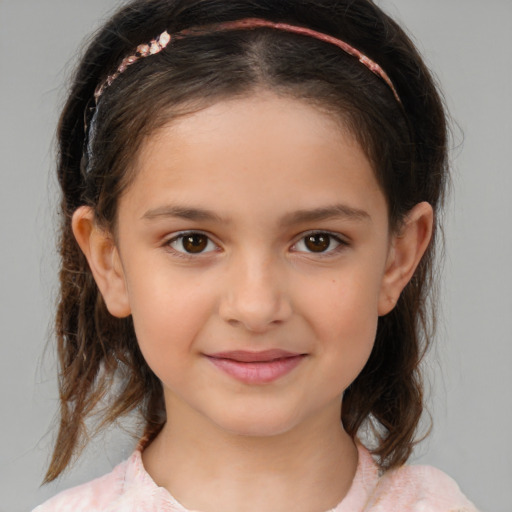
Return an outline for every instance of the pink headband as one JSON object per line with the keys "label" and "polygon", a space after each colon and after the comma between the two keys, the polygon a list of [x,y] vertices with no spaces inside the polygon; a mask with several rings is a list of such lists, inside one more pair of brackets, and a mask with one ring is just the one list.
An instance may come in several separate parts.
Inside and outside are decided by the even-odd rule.
{"label": "pink headband", "polygon": [[104,91],[113,81],[131,65],[141,58],[156,54],[163,50],[172,39],[179,39],[187,35],[205,33],[212,31],[223,31],[266,27],[302,35],[309,36],[334,45],[338,47],[348,54],[357,58],[367,68],[382,79],[389,86],[397,101],[402,103],[391,80],[384,70],[375,62],[347,43],[332,36],[310,29],[285,23],[278,23],[263,19],[255,18],[245,18],[245,19],[221,23],[204,27],[187,29],[170,36],[166,30],[148,44],[143,44],[138,46],[135,54],[125,58],[114,74],[108,76],[106,80],[96,88],[95,95],[96,104]]}

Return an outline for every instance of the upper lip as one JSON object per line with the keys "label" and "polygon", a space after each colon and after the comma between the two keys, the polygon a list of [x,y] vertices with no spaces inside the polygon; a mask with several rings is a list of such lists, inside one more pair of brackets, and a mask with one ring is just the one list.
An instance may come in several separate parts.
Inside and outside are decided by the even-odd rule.
{"label": "upper lip", "polygon": [[221,352],[206,355],[209,357],[220,359],[227,359],[239,362],[267,362],[279,359],[295,357],[304,355],[300,353],[287,351],[279,349],[269,349],[271,350],[257,351],[253,351],[237,350]]}

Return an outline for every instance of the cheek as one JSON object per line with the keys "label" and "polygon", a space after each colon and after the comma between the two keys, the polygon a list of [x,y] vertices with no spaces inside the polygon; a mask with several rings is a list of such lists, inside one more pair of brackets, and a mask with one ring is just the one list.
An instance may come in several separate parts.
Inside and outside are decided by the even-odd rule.
{"label": "cheek", "polygon": [[372,331],[378,317],[378,304],[380,292],[380,281],[379,277],[368,272],[349,272],[341,272],[327,279],[319,279],[304,286],[308,293],[302,293],[303,311],[310,311],[310,317],[313,322],[316,317],[321,325],[325,325],[328,329],[340,329],[356,333],[364,329],[365,324],[369,324],[369,330]]}
{"label": "cheek", "polygon": [[303,308],[307,313],[310,328],[314,330],[315,338],[319,341],[318,348],[320,355],[324,356],[328,367],[326,371],[332,375],[334,379],[341,379],[340,387],[346,388],[358,375],[366,363],[374,346],[378,320],[378,280],[371,276],[353,273],[331,279],[314,288],[312,293],[305,297]]}
{"label": "cheek", "polygon": [[186,363],[188,355],[199,348],[194,343],[208,319],[214,306],[214,299],[207,291],[208,287],[188,279],[180,273],[160,272],[154,268],[152,272],[128,282],[128,293],[136,335],[142,353],[148,364],[158,377],[165,381],[166,374],[174,372],[179,365]]}

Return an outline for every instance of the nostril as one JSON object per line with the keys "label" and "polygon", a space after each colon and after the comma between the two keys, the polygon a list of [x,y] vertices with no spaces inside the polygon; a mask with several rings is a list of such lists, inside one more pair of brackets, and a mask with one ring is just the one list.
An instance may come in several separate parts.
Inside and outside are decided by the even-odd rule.
{"label": "nostril", "polygon": [[279,326],[284,323],[284,320],[278,319],[267,321],[257,320],[253,319],[237,320],[236,318],[232,318],[226,320],[228,324],[232,327],[237,328],[243,328],[248,331],[254,333],[264,333],[271,329]]}
{"label": "nostril", "polygon": [[250,265],[244,260],[242,269],[235,266],[232,269],[232,279],[227,279],[224,283],[225,287],[221,292],[218,308],[218,312],[221,319],[232,327],[243,328],[253,333],[265,332],[286,322],[290,317],[292,308],[288,295],[284,292],[281,281],[269,270],[270,266],[265,264],[260,257],[255,264]]}

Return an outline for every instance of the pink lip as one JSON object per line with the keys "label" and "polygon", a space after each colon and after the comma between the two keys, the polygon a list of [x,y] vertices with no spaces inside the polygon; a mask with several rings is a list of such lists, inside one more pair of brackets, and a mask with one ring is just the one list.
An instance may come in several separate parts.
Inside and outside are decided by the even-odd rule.
{"label": "pink lip", "polygon": [[216,367],[238,380],[250,384],[265,384],[276,380],[287,374],[299,365],[305,355],[298,353],[294,353],[277,349],[256,352],[246,351],[233,351],[223,352],[207,355],[207,357]]}

